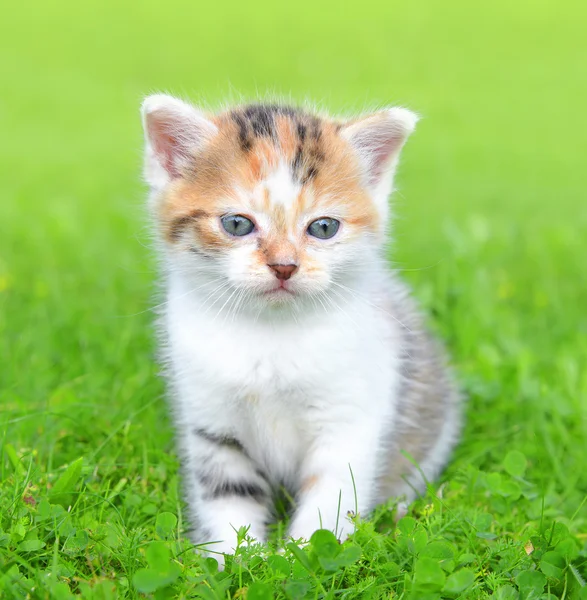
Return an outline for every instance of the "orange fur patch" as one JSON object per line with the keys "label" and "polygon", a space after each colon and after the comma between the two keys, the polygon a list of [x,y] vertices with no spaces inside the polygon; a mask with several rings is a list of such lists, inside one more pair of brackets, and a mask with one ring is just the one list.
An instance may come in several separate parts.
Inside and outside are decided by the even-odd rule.
{"label": "orange fur patch", "polygon": [[302,492],[307,492],[316,486],[320,478],[316,475],[312,475],[303,480],[299,490]]}

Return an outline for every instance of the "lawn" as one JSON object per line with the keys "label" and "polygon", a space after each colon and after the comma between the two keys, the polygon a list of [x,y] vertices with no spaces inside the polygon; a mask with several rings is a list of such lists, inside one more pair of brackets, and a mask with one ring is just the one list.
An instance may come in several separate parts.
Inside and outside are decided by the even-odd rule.
{"label": "lawn", "polygon": [[[0,598],[242,598],[249,600],[319,598],[587,598],[587,213],[585,173],[587,83],[586,4],[571,2],[364,2],[353,7],[332,1],[201,3],[184,0],[83,3],[31,1],[3,7],[0,46]],[[390,261],[402,271],[430,315],[430,323],[448,343],[459,380],[468,397],[465,435],[448,470],[396,525],[385,506],[369,521],[359,521],[354,538],[341,547],[322,531],[307,546],[259,547],[245,541],[223,574],[216,571],[214,560],[198,558],[182,534],[185,527],[174,447],[162,383],[154,362],[153,307],[156,303],[156,270],[140,178],[142,143],[138,107],[144,94],[162,89],[210,106],[270,94],[298,101],[309,99],[334,112],[351,112],[391,103],[409,106],[424,116],[405,151],[394,199],[396,219]]]}

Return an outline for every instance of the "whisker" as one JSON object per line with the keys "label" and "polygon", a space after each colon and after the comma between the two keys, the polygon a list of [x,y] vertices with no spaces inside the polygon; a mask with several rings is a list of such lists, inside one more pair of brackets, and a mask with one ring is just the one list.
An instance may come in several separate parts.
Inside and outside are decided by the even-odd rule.
{"label": "whisker", "polygon": [[[154,306],[149,307],[139,312],[128,315],[120,316],[125,318],[139,316],[143,314],[151,312],[155,312],[169,304],[171,300],[167,300]],[[222,279],[223,278],[219,277],[217,279],[206,282],[181,294],[178,296],[174,296],[174,300],[182,298],[187,296],[197,291]]]}
{"label": "whisker", "polygon": [[392,314],[381,307],[374,304],[368,300],[361,294],[349,287],[332,280],[331,283],[341,288],[351,294],[357,299],[389,316],[407,331],[412,333],[411,329]]}
{"label": "whisker", "polygon": [[225,307],[239,290],[239,288],[235,288],[224,303],[220,308],[212,320],[212,324],[214,323],[216,319],[221,313]]}
{"label": "whisker", "polygon": [[230,285],[227,283],[223,284],[225,285],[219,287],[221,288],[218,290],[222,292],[216,297],[216,298],[206,309],[202,314],[204,315],[208,313],[211,308],[230,290]]}
{"label": "whisker", "polygon": [[[330,298],[331,303],[348,319],[351,321],[351,322],[357,329],[359,331],[361,330],[360,326],[357,324],[355,320],[351,318],[345,310],[336,302],[335,302],[333,298]],[[331,292],[335,293],[344,300],[344,298],[340,293],[335,290],[331,290]]]}

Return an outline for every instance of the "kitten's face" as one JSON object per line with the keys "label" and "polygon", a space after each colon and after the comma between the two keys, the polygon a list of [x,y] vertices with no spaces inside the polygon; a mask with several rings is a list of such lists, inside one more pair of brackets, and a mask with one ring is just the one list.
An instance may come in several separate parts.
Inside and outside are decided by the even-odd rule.
{"label": "kitten's face", "polygon": [[[391,182],[390,163],[394,162],[406,134],[395,121],[386,147],[381,135],[374,135],[374,144],[360,121],[345,126],[284,107],[250,106],[207,118],[188,106],[173,100],[161,108],[161,96],[155,110],[145,110],[148,147],[147,176],[155,191],[155,210],[173,269],[208,282],[210,292],[217,286],[241,301],[263,306],[290,304],[310,299],[320,301],[321,295],[349,285],[364,270],[369,271],[369,261],[382,239],[386,216],[386,199]],[[385,127],[379,112],[366,127],[379,131]]]}

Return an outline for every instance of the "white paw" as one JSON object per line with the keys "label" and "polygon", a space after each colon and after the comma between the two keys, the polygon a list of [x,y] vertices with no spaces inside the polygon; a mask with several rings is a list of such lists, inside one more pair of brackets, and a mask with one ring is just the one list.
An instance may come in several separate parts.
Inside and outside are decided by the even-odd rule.
{"label": "white paw", "polygon": [[225,565],[225,555],[227,554],[231,555],[234,554],[236,543],[236,538],[235,541],[232,545],[226,542],[211,543],[199,548],[198,552],[203,556],[215,559],[217,561],[219,570],[223,570]]}
{"label": "white paw", "polygon": [[408,506],[407,502],[399,502],[396,507],[396,508],[394,516],[394,521],[396,522],[398,521],[407,515],[408,511]]}

